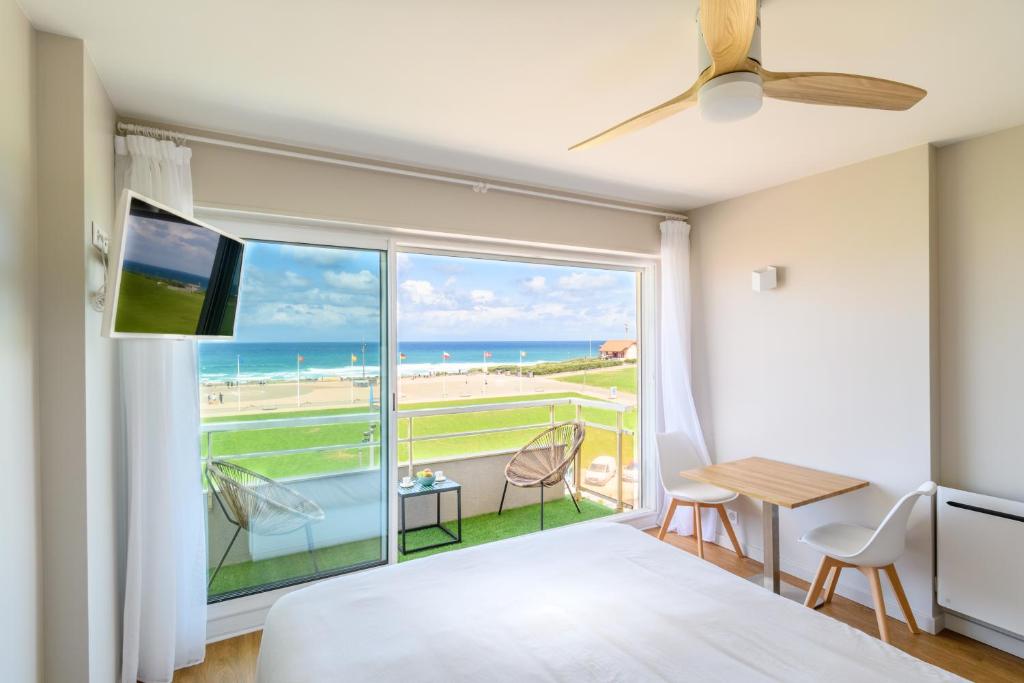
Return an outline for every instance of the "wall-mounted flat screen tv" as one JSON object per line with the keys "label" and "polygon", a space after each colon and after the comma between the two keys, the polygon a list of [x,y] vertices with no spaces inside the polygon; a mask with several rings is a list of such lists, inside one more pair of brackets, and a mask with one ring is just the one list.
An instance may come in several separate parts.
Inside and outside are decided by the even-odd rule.
{"label": "wall-mounted flat screen tv", "polygon": [[234,333],[244,242],[209,225],[193,219],[134,192],[125,190],[120,200],[114,238],[111,246],[104,323],[105,335],[115,337],[231,337]]}

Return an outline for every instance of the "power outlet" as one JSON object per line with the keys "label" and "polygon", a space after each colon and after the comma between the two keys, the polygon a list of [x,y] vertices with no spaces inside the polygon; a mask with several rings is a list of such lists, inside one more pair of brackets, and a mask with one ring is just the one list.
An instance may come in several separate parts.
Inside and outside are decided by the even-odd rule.
{"label": "power outlet", "polygon": [[735,527],[739,525],[738,513],[735,510],[727,509],[727,517],[730,523]]}
{"label": "power outlet", "polygon": [[101,230],[93,221],[91,224],[91,241],[94,248],[102,254],[106,255],[109,251],[109,236]]}

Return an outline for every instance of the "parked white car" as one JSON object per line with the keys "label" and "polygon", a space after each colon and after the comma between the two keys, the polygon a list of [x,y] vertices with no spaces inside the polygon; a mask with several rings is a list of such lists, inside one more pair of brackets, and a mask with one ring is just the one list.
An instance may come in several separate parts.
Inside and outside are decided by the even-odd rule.
{"label": "parked white car", "polygon": [[622,472],[623,482],[638,483],[640,474],[638,465],[636,462],[632,462],[624,467]]}
{"label": "parked white car", "polygon": [[595,458],[588,467],[584,474],[584,483],[599,486],[607,484],[615,475],[617,470],[615,459],[611,456],[603,455]]}

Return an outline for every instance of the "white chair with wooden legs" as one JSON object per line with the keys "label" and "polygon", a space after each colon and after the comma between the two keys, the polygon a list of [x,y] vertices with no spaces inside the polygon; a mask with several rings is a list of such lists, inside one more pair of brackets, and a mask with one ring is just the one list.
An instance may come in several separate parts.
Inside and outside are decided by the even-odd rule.
{"label": "white chair with wooden legs", "polygon": [[832,601],[842,568],[855,568],[865,574],[870,584],[881,641],[890,642],[879,570],[883,570],[889,578],[911,634],[920,633],[893,563],[904,553],[908,520],[913,507],[919,497],[935,495],[936,483],[929,481],[901,498],[884,519],[876,530],[852,524],[832,523],[810,530],[800,540],[824,554],[819,569],[809,589],[805,603],[809,607],[817,607],[818,595],[825,589],[824,605]]}
{"label": "white chair with wooden legs", "polygon": [[678,506],[688,506],[692,508],[694,523],[694,532],[699,557],[704,558],[703,536],[700,515],[701,509],[716,509],[736,553],[740,558],[744,556],[734,530],[729,520],[724,504],[736,499],[739,495],[729,490],[683,478],[679,473],[684,470],[696,468],[703,465],[697,452],[688,436],[682,432],[657,433],[658,454],[662,479],[671,501],[658,535],[663,540]]}

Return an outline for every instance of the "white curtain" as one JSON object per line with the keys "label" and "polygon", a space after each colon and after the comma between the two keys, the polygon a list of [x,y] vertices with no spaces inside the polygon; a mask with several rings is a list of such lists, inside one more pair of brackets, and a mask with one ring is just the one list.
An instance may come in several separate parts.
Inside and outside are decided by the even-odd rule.
{"label": "white curtain", "polygon": [[[660,276],[660,324],[659,350],[661,361],[659,382],[661,417],[661,431],[681,431],[689,436],[704,463],[711,464],[709,453],[698,417],[692,389],[691,344],[690,225],[681,220],[667,220],[661,223]],[[669,529],[688,536],[693,533],[692,512],[687,508],[679,508]],[[702,532],[705,539],[714,540],[717,534],[717,520],[712,511],[704,510],[702,518]],[[664,514],[670,498],[664,494],[659,514]]]}
{"label": "white curtain", "polygon": [[[172,681],[174,669],[200,663],[205,655],[206,625],[206,554],[205,521],[200,471],[198,386],[195,342],[174,340],[120,340],[120,351],[127,490],[127,554],[121,683]],[[191,150],[173,143],[140,136],[115,137],[115,182],[119,196],[123,188],[131,189],[186,214],[192,215]]]}

